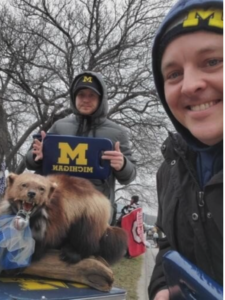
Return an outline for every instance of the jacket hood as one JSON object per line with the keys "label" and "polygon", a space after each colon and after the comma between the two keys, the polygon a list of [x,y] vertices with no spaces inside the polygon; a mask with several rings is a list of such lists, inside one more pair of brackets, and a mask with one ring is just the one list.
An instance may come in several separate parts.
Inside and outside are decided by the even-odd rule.
{"label": "jacket hood", "polygon": [[106,86],[102,77],[99,73],[89,71],[85,71],[76,76],[72,83],[71,87],[70,88],[70,102],[72,110],[75,115],[79,116],[81,115],[77,109],[75,105],[74,90],[74,88],[79,81],[80,77],[85,76],[89,77],[91,76],[98,80],[98,81],[100,84],[102,89],[102,93],[100,97],[100,103],[98,109],[91,115],[91,119],[95,119],[106,118],[108,111],[108,105],[107,90]]}
{"label": "jacket hood", "polygon": [[189,130],[179,123],[170,110],[166,102],[164,91],[164,82],[161,71],[161,61],[160,48],[161,42],[164,36],[168,29],[173,24],[175,20],[190,10],[196,8],[202,8],[206,9],[211,7],[216,8],[223,9],[223,0],[179,0],[171,9],[161,24],[156,34],[155,38],[153,42],[152,53],[152,67],[154,80],[157,92],[166,112],[173,124],[175,128],[189,144],[199,144],[200,142],[191,134]]}

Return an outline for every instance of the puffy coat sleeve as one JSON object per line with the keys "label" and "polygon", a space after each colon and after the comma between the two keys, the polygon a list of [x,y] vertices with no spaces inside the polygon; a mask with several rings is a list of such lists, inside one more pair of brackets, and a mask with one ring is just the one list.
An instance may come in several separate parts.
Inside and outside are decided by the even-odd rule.
{"label": "puffy coat sleeve", "polygon": [[123,154],[125,159],[125,163],[123,168],[121,169],[123,170],[117,171],[115,170],[113,171],[114,175],[120,184],[128,184],[134,180],[136,176],[136,168],[135,161],[132,156],[131,151],[129,146],[129,142],[127,132],[126,133],[125,129],[121,128],[121,130],[119,138],[120,145],[120,149]]}
{"label": "puffy coat sleeve", "polygon": [[[156,293],[161,290],[167,288],[166,280],[164,274],[162,264],[162,258],[165,253],[170,250],[171,250],[171,247],[166,237],[164,237],[158,239],[158,243],[159,251],[156,257],[155,267],[154,267],[150,282],[150,284],[148,290],[149,295],[149,299],[152,300],[154,299]],[[156,225],[162,232],[164,231],[162,225],[162,214],[163,216],[162,207],[160,201],[160,199],[158,199],[158,212],[157,220]],[[159,198],[160,192],[160,188],[161,190],[160,184],[162,184],[162,178],[160,181],[160,174],[163,170],[159,170],[157,174],[157,189],[158,197]]]}

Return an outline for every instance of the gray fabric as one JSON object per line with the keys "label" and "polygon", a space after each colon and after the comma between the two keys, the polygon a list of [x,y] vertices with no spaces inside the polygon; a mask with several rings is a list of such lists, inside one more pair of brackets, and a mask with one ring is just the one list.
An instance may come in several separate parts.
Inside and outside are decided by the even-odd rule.
{"label": "gray fabric", "polygon": [[[120,171],[113,171],[108,179],[104,181],[100,180],[91,180],[97,189],[100,191],[111,201],[112,207],[115,200],[115,182],[117,179],[120,184],[128,184],[136,178],[136,171],[135,162],[132,157],[129,145],[128,135],[125,129],[112,121],[107,119],[108,106],[107,99],[107,92],[106,87],[100,75],[92,72],[85,72],[85,74],[94,76],[98,79],[102,86],[103,93],[100,105],[95,113],[90,117],[91,121],[91,126],[88,127],[86,120],[80,115],[75,106],[72,92],[74,83],[82,74],[76,77],[71,87],[71,104],[74,114],[57,121],[53,125],[48,132],[63,135],[76,135],[80,122],[83,122],[83,129],[84,135],[88,137],[107,138],[111,140],[114,146],[116,141],[120,141],[120,148],[125,158],[125,163],[124,168]],[[41,162],[35,162],[31,149],[26,156],[26,164],[27,168],[41,173]]]}

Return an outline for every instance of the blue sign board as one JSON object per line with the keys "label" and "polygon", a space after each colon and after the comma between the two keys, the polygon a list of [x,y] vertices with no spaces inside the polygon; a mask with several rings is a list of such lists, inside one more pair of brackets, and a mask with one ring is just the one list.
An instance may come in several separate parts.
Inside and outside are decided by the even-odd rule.
{"label": "blue sign board", "polygon": [[168,251],[163,257],[163,267],[170,293],[170,298],[173,300],[183,300],[181,299],[190,300],[223,300],[223,288],[217,283],[196,266],[190,262],[185,258],[175,251]]}
{"label": "blue sign board", "polygon": [[93,289],[81,284],[70,282],[70,283],[63,281],[51,279],[26,277],[0,277],[0,300],[53,300],[91,299],[97,299],[101,300],[105,299],[110,300],[126,300],[126,292],[125,290],[113,287],[110,292],[104,292]]}
{"label": "blue sign board", "polygon": [[[88,179],[105,179],[109,176],[111,171],[110,162],[107,160],[102,160],[101,157],[104,151],[111,150],[113,149],[112,143],[109,139],[101,138],[79,137],[75,136],[63,135],[47,134],[44,140],[43,147],[43,158],[42,171],[43,175],[46,175],[54,173],[65,173],[69,175],[87,178]],[[32,136],[39,139],[42,136],[38,135]]]}

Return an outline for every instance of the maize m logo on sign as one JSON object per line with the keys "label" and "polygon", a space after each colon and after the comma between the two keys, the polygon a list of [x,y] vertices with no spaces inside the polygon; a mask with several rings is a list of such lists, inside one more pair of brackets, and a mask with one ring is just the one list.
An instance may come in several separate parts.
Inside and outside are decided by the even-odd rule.
{"label": "maize m logo on sign", "polygon": [[88,162],[86,153],[88,149],[88,144],[83,143],[79,144],[73,149],[72,149],[68,143],[62,143],[62,142],[58,144],[58,146],[60,151],[60,155],[57,162],[59,164],[68,165],[72,162],[70,161],[75,161],[75,165],[84,165],[82,166],[88,165]]}

